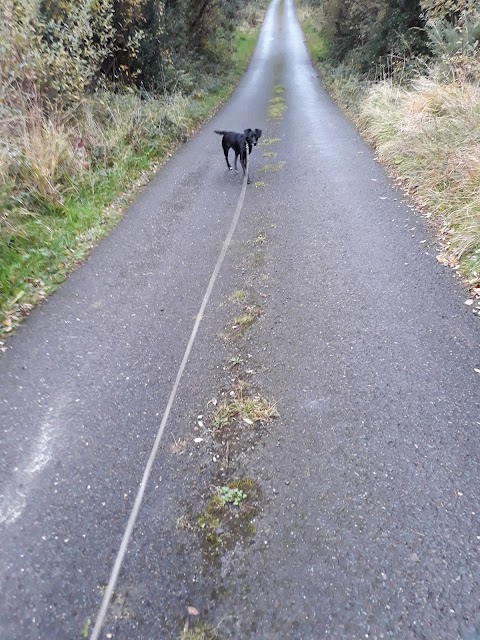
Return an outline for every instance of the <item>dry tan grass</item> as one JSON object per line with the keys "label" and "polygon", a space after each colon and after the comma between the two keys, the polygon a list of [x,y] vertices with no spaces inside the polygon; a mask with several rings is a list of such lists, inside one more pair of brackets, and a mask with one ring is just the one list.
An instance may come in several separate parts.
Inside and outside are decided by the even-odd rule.
{"label": "dry tan grass", "polygon": [[265,8],[261,5],[267,3],[245,3],[242,8],[238,20],[240,29],[247,31],[260,25],[263,19]]}
{"label": "dry tan grass", "polygon": [[410,88],[399,88],[385,82],[370,89],[362,106],[360,121],[361,128],[375,145],[380,156],[395,169],[418,199],[443,226],[447,245],[457,260],[480,247],[480,86],[472,84],[439,84],[428,78],[418,79]]}
{"label": "dry tan grass", "polygon": [[[173,127],[176,133],[187,130],[187,99],[180,95],[173,95],[166,98],[143,100],[136,94],[118,95],[99,92],[82,102],[75,111],[46,111],[34,102],[17,100],[15,110],[6,111],[0,122],[0,185],[15,203],[16,194],[30,194],[29,202],[35,206],[40,202],[49,207],[60,207],[66,194],[81,186],[83,177],[98,164],[107,164],[118,161],[133,150],[144,148],[146,139],[156,139],[163,130]],[[22,202],[15,208],[17,212],[25,211],[26,203]],[[2,223],[7,220],[2,215]]]}
{"label": "dry tan grass", "polygon": [[67,177],[80,174],[84,168],[81,155],[75,153],[74,139],[73,132],[69,131],[62,117],[54,115],[47,118],[38,110],[31,110],[22,123],[21,133],[18,140],[19,144],[18,152],[21,159],[21,169],[20,176],[22,183],[30,189],[35,191],[38,196],[53,205],[61,205],[66,188]]}
{"label": "dry tan grass", "polygon": [[225,427],[233,421],[237,420],[250,425],[255,423],[266,424],[270,423],[274,418],[278,417],[278,413],[274,404],[268,400],[255,393],[251,394],[248,391],[249,385],[240,380],[232,392],[229,399],[225,400],[216,407],[212,419],[213,426],[218,429]]}

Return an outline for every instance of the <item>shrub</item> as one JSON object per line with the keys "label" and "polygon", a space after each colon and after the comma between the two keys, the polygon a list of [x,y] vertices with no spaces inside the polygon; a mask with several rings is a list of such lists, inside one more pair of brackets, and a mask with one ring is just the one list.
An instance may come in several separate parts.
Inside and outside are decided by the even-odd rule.
{"label": "shrub", "polygon": [[111,47],[113,38],[111,0],[97,0],[93,3],[86,0],[71,6],[67,15],[63,20],[47,19],[42,12],[40,0],[4,0],[0,25],[0,57],[4,63],[0,68],[0,91],[8,107],[22,110],[27,102],[34,101],[44,109],[71,106],[81,100],[86,92],[99,77],[100,68]]}
{"label": "shrub", "polygon": [[476,10],[469,13],[465,12],[452,22],[446,18],[437,17],[429,19],[426,28],[429,46],[435,62],[433,71],[439,80],[448,82],[455,81],[463,82],[468,81],[474,82],[480,80],[480,11]]}

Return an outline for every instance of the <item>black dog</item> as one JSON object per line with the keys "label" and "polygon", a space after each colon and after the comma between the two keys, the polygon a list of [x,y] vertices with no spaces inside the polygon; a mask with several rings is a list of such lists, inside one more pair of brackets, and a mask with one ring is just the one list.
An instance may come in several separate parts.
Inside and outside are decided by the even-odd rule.
{"label": "black dog", "polygon": [[[243,175],[245,175],[247,168],[247,147],[249,156],[252,151],[252,147],[257,145],[257,143],[263,132],[259,129],[247,129],[242,133],[224,131],[219,131],[215,130],[215,133],[223,135],[222,144],[228,169],[233,170],[228,159],[228,153],[230,148],[234,149],[235,155],[234,168],[236,173],[238,172],[237,167],[237,160],[239,156],[243,171]],[[247,183],[251,183],[249,175],[247,176]]]}

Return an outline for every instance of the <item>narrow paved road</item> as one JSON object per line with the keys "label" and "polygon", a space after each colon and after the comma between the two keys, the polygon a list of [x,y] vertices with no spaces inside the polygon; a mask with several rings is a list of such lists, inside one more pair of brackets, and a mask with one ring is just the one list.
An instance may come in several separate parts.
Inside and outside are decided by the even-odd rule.
{"label": "narrow paved road", "polygon": [[[441,640],[480,638],[479,485],[479,323],[463,304],[467,294],[449,271],[437,263],[435,243],[423,222],[388,180],[369,149],[324,92],[307,55],[291,0],[272,0],[250,68],[229,103],[171,159],[92,256],[19,330],[1,361],[0,637],[7,639],[78,639],[91,633],[145,466],[207,286],[238,203],[243,180],[226,170],[217,129],[262,128],[264,137],[251,158],[252,183],[179,388],[101,634],[101,638],[178,639],[191,607],[223,639],[415,638]],[[210,549],[198,527],[198,514],[206,513],[213,488],[234,478],[249,478],[257,493],[257,514],[230,544]],[[264,428],[236,421],[228,444],[210,428],[212,408],[238,384],[239,369],[260,396],[274,400],[280,417]],[[257,318],[241,337],[234,318],[243,312]],[[214,533],[222,540],[223,524]]]}

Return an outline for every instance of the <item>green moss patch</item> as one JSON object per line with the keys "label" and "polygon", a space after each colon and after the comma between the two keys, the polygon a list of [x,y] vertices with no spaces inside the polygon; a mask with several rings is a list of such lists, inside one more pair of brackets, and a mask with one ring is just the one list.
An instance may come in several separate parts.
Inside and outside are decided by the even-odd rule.
{"label": "green moss patch", "polygon": [[242,312],[234,317],[229,328],[224,332],[223,337],[230,342],[234,341],[244,336],[246,332],[263,313],[262,309],[258,305],[252,304],[244,304],[242,308]]}
{"label": "green moss patch", "polygon": [[284,98],[281,96],[276,96],[269,101],[268,113],[269,117],[275,120],[278,120],[282,118],[283,114],[287,107]]}
{"label": "green moss patch", "polygon": [[258,146],[269,146],[273,144],[275,144],[281,141],[281,139],[277,137],[274,137],[270,138],[265,138],[260,142]]}
{"label": "green moss patch", "polygon": [[189,627],[189,624],[186,624],[180,636],[180,640],[220,640],[219,636],[215,630],[208,626],[203,624],[197,625],[192,628]]}
{"label": "green moss patch", "polygon": [[281,170],[285,167],[286,163],[285,161],[280,161],[277,163],[268,163],[259,167],[257,171],[260,173],[273,173],[277,172]]}
{"label": "green moss patch", "polygon": [[[255,531],[253,522],[260,509],[261,490],[257,482],[250,478],[233,479],[221,487],[217,487],[209,500],[205,510],[197,518],[197,530],[202,539],[204,551],[216,555],[221,551],[231,548],[236,544],[254,535]],[[226,500],[225,495],[235,496],[239,499]]]}

